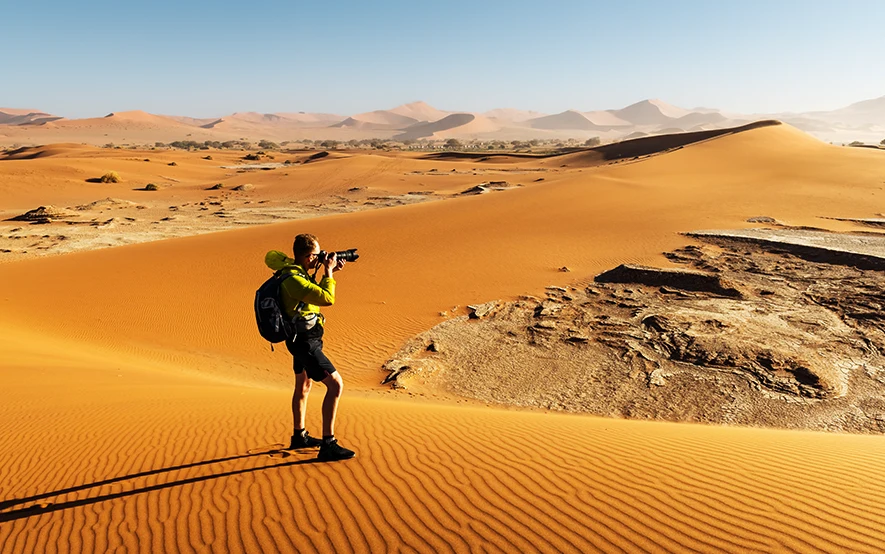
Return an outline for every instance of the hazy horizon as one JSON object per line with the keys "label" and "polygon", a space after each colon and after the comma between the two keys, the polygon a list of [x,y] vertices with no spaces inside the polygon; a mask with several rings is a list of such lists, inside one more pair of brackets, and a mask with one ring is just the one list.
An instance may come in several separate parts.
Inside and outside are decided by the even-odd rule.
{"label": "hazy horizon", "polygon": [[654,97],[684,108],[708,107],[745,114],[830,110],[885,95],[885,71],[875,48],[861,46],[877,35],[879,23],[885,19],[885,3],[871,1],[842,4],[834,2],[702,2],[685,0],[664,5],[637,1],[615,5],[593,2],[556,2],[540,8],[529,2],[448,3],[444,6],[406,3],[310,5],[270,2],[258,8],[221,1],[208,8],[157,1],[147,13],[126,5],[102,1],[81,7],[54,1],[38,4],[40,17],[34,18],[34,4],[6,6],[10,24],[0,39],[0,47],[15,54],[6,57],[0,107],[37,109],[70,118],[99,117],[113,111],[142,110],[158,114],[213,118],[235,112],[321,112],[350,115],[421,100],[441,110],[482,112],[499,107],[551,113],[616,109]]}

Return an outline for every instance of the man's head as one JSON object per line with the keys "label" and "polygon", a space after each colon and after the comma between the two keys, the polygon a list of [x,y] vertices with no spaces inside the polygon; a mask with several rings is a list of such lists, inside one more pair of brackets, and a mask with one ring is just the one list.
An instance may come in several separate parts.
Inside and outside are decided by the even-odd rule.
{"label": "man's head", "polygon": [[311,234],[306,233],[297,235],[294,240],[293,247],[293,257],[296,263],[306,269],[312,269],[318,266],[320,263],[318,256],[320,249],[319,243],[317,237]]}

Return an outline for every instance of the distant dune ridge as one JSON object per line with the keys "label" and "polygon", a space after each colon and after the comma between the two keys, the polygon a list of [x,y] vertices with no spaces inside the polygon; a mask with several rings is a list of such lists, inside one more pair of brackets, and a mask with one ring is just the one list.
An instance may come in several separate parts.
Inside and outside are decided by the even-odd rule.
{"label": "distant dune ridge", "polygon": [[11,126],[24,125],[39,125],[60,119],[61,117],[52,115],[38,110],[24,109],[0,108],[0,126],[11,125]]}
{"label": "distant dune ridge", "polygon": [[710,108],[684,109],[657,99],[644,100],[619,109],[584,111],[572,109],[555,114],[505,108],[480,113],[441,110],[421,101],[404,104],[388,110],[375,110],[351,115],[293,112],[275,113],[239,112],[214,118],[196,118],[179,115],[160,116],[138,111],[113,112],[104,118],[66,119],[36,110],[0,108],[0,144],[45,144],[53,142],[80,142],[99,145],[108,142],[134,144],[176,140],[199,140],[268,139],[272,140],[327,139],[342,141],[371,138],[401,140],[432,139],[521,140],[534,139],[584,139],[596,136],[606,141],[650,135],[729,128],[762,119],[779,119],[826,141],[837,142],[861,141],[877,144],[885,137],[885,96],[826,112],[763,114],[733,114]]}

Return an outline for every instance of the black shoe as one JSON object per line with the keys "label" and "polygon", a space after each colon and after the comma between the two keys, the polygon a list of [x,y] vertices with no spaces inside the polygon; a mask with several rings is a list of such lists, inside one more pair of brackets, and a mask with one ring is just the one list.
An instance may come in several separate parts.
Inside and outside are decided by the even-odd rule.
{"label": "black shoe", "polygon": [[290,445],[288,449],[300,449],[321,446],[322,444],[322,440],[311,436],[305,430],[301,434],[297,434],[292,436]]}
{"label": "black shoe", "polygon": [[335,461],[349,459],[355,457],[355,452],[339,445],[336,439],[332,439],[331,441],[322,443],[317,458],[320,461]]}

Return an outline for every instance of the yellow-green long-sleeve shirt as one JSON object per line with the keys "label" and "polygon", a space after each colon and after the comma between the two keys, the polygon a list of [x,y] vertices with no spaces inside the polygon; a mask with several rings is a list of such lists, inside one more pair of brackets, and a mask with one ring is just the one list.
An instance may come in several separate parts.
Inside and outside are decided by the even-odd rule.
{"label": "yellow-green long-sleeve shirt", "polygon": [[[310,314],[320,314],[320,306],[333,306],[335,299],[335,289],[336,283],[333,278],[323,277],[318,284],[307,272],[304,268],[296,264],[294,259],[288,257],[280,251],[272,250],[265,255],[265,264],[274,271],[285,270],[292,278],[285,279],[282,284],[282,303],[287,316],[292,317],[296,315],[296,309],[300,301],[304,303],[298,311],[298,315],[304,317]],[[321,325],[324,319],[320,316],[318,319]]]}

